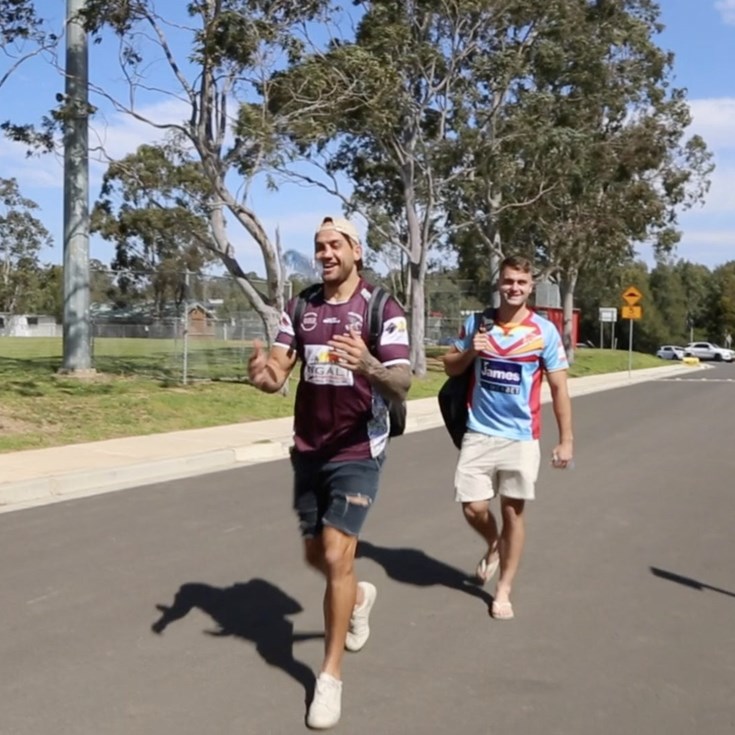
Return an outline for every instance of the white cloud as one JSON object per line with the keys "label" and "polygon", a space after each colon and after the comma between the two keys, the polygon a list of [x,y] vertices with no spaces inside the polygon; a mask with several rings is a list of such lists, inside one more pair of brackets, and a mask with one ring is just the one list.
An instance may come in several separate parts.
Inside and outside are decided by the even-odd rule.
{"label": "white cloud", "polygon": [[[722,150],[735,148],[735,137],[733,133],[733,120],[735,120],[735,98],[731,97],[713,98],[693,99],[688,102],[693,118],[691,130],[702,136],[710,148]],[[733,3],[735,8],[735,0],[731,0]]]}
{"label": "white cloud", "polygon": [[[115,112],[93,118],[90,125],[90,148],[102,147],[105,157],[119,159],[136,150],[140,145],[161,141],[165,136],[166,132],[123,112]],[[175,99],[166,99],[156,104],[136,109],[138,115],[159,125],[176,124],[185,120],[190,111],[187,105]]]}
{"label": "white cloud", "polygon": [[717,230],[701,229],[687,229],[682,238],[682,243],[698,243],[715,248],[729,248],[731,255],[735,257],[735,228],[731,229]]}
{"label": "white cloud", "polygon": [[[90,155],[90,184],[93,196],[110,159],[119,159],[136,150],[141,144],[158,142],[164,138],[165,132],[125,114],[117,112],[110,115],[101,114],[91,120],[89,135]],[[30,189],[63,189],[63,152],[27,157],[25,145],[12,142],[0,136],[0,161],[4,178],[17,178],[22,192],[34,198]],[[176,101],[166,101],[138,109],[139,114],[159,124],[180,123],[186,116],[186,107]]]}
{"label": "white cloud", "polygon": [[688,211],[688,215],[694,215],[698,217],[728,214],[735,215],[735,162],[726,162],[721,158],[715,161],[716,167],[711,176],[711,184],[710,189],[706,196],[704,204]]}
{"label": "white cloud", "polygon": [[61,188],[63,181],[63,165],[60,157],[53,154],[27,157],[26,152],[26,146],[0,137],[0,175],[5,178],[15,178],[18,182],[21,193],[30,198],[34,197],[28,190],[33,188],[46,189]]}
{"label": "white cloud", "polygon": [[715,7],[719,12],[723,20],[726,24],[735,25],[735,0],[719,0],[715,3]]}

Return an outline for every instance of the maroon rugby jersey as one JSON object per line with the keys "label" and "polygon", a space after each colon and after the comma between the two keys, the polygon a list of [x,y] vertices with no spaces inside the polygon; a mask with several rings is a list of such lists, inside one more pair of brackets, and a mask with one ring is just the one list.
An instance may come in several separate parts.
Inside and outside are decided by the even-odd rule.
{"label": "maroon rugby jersey", "polygon": [[[294,335],[293,318],[297,297],[290,300],[282,317],[274,344],[286,348],[296,348],[301,359],[301,378],[297,390],[294,414],[294,442],[296,450],[332,461],[363,459],[378,456],[385,448],[388,438],[388,416],[387,403],[364,376],[352,372],[336,363],[328,345],[333,336],[346,333],[349,327],[358,326],[367,345],[368,304],[373,286],[361,280],[352,296],[343,303],[326,303],[320,291],[307,305]],[[403,310],[393,298],[388,298],[383,315],[383,329],[378,341],[376,356],[384,365],[410,364],[407,324]]]}

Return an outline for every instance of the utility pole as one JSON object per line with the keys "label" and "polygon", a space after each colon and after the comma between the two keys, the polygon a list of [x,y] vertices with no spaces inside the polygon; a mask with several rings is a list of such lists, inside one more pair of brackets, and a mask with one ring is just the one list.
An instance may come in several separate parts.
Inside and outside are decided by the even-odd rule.
{"label": "utility pole", "polygon": [[63,326],[63,364],[61,372],[81,376],[94,372],[91,368],[91,349],[89,309],[90,294],[89,281],[89,177],[88,154],[88,55],[87,36],[79,15],[86,0],[67,0],[65,86],[64,147],[64,248],[63,271],[64,293]]}

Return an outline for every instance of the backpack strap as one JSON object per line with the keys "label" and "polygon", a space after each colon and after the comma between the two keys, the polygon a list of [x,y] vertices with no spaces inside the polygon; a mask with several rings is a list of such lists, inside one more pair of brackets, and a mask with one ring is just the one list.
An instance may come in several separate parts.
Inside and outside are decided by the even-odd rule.
{"label": "backpack strap", "polygon": [[376,353],[380,337],[383,327],[383,319],[385,307],[390,296],[389,292],[381,286],[374,286],[371,295],[368,307],[367,334],[368,338],[367,346],[371,353]]}
{"label": "backpack strap", "polygon": [[294,333],[294,338],[290,349],[295,349],[301,356],[301,347],[298,342],[296,335],[298,327],[301,321],[307,305],[311,301],[322,291],[322,283],[315,283],[302,290],[296,297],[292,319],[292,325]]}

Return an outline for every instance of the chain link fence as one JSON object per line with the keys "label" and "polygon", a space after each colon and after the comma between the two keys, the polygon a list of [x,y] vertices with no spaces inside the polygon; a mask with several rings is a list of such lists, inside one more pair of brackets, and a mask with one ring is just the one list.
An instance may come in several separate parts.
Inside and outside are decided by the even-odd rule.
{"label": "chain link fence", "polygon": [[[90,313],[93,365],[99,372],[132,373],[185,383],[200,380],[242,380],[247,374],[247,362],[253,338],[265,339],[265,329],[261,318],[250,305],[243,291],[232,277],[175,272],[166,274],[96,270],[91,275]],[[266,281],[252,280],[253,285],[266,293]],[[289,282],[284,297],[289,298],[293,286]]]}
{"label": "chain link fence", "polygon": [[[100,373],[143,376],[175,383],[205,380],[243,380],[247,373],[247,364],[253,339],[265,339],[264,323],[250,305],[243,291],[231,276],[211,276],[173,271],[162,273],[95,269],[90,272],[90,319],[92,366]],[[457,334],[466,315],[484,306],[472,296],[472,282],[430,277],[426,283],[425,345],[430,346],[448,345]],[[60,354],[63,329],[59,318],[51,315],[29,315],[10,318],[0,314],[0,336],[48,339],[50,354]],[[289,282],[284,297],[288,298],[303,285]],[[255,280],[253,285],[265,292],[267,283]]]}

